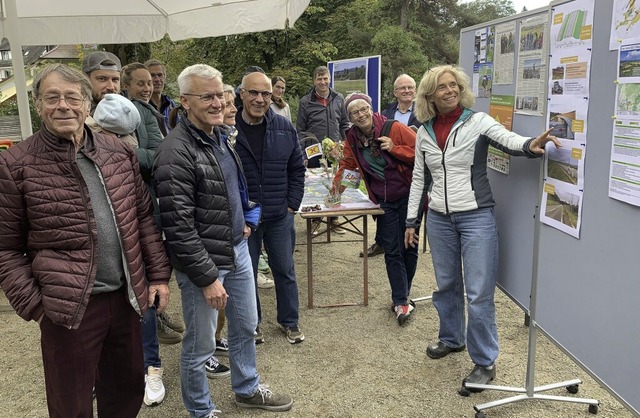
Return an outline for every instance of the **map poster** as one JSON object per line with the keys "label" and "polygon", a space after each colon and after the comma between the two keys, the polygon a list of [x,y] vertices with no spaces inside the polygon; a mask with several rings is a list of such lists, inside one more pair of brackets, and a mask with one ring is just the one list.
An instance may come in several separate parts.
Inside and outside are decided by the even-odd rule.
{"label": "map poster", "polygon": [[628,39],[640,37],[640,3],[634,0],[614,0],[609,45],[610,50],[617,50],[622,42]]}

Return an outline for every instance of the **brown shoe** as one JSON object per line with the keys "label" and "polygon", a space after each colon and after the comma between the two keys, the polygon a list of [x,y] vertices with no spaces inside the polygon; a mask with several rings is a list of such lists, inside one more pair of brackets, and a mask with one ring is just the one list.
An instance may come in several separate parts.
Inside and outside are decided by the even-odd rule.
{"label": "brown shoe", "polygon": [[[384,249],[376,242],[375,242],[368,248],[367,255],[368,257],[372,257],[380,254],[384,254]],[[360,252],[360,258],[364,257],[364,256],[363,252]]]}

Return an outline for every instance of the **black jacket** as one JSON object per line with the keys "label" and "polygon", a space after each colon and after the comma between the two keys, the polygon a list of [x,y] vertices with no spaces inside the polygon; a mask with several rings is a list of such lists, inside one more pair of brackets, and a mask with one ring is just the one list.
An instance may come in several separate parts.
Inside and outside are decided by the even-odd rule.
{"label": "black jacket", "polygon": [[[261,203],[262,209],[262,219],[267,221],[280,219],[288,214],[288,207],[297,210],[300,206],[304,192],[304,183],[305,169],[303,157],[295,128],[288,120],[269,109],[265,116],[266,124],[266,130],[261,169],[258,169],[257,162],[245,135],[239,125],[235,148],[241,160],[247,180],[250,200]],[[241,116],[242,108],[237,113]]]}
{"label": "black jacket", "polygon": [[[232,220],[224,174],[214,154],[213,145],[203,140],[193,126],[183,114],[178,124],[163,141],[157,151],[154,163],[153,179],[161,210],[161,223],[171,257],[173,267],[185,273],[197,287],[206,287],[218,278],[218,269],[235,270],[231,225]],[[242,190],[247,183],[239,168],[238,173],[244,209],[249,207],[246,190]],[[237,166],[242,167],[237,154],[232,150]],[[223,141],[227,141],[217,128],[215,133]],[[245,210],[245,220],[249,223]]]}

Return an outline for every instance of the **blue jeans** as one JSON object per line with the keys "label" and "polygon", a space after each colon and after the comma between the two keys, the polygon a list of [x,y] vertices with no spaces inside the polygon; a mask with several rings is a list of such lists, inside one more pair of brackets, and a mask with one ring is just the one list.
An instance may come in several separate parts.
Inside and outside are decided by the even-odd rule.
{"label": "blue jeans", "polygon": [[141,323],[141,329],[143,353],[144,357],[144,369],[146,374],[149,366],[157,367],[161,367],[161,360],[159,354],[159,345],[157,331],[157,314],[155,304],[154,306],[150,306],[143,316]]}
{"label": "blue jeans", "polygon": [[[231,374],[231,383],[233,392],[242,396],[249,397],[255,393],[260,379],[256,367],[256,349],[254,339],[254,333],[257,323],[254,279],[246,239],[234,248],[236,271],[220,270],[218,279],[222,282],[229,296],[225,310],[228,326],[228,337]],[[182,308],[186,329],[182,343],[180,366],[181,385],[183,402],[191,417],[196,418],[207,416],[211,410],[216,409],[210,395],[208,381],[204,365],[215,349],[215,329],[217,321],[217,310],[213,309],[207,304],[202,289],[194,285],[183,272],[176,271],[176,278],[181,291]]]}
{"label": "blue jeans", "polygon": [[[249,237],[249,247],[254,275],[257,284],[257,269],[263,241],[265,245],[271,270],[275,284],[275,288],[277,308],[277,322],[286,327],[297,327],[299,318],[299,297],[293,258],[295,243],[295,237],[294,214],[288,213],[285,217],[271,221],[261,222],[258,228]],[[256,286],[256,292],[258,323],[262,321],[260,302]]]}
{"label": "blue jeans", "polygon": [[438,289],[433,295],[433,303],[438,312],[440,320],[439,340],[449,347],[459,347],[465,344],[464,292],[466,287],[467,297],[468,322],[466,332],[466,341],[470,357],[476,365],[489,366],[493,364],[498,356],[498,339],[495,312],[494,296],[498,269],[498,231],[493,208],[483,208],[475,210],[447,215],[429,210],[427,218],[428,237]]}
{"label": "blue jeans", "polygon": [[404,236],[407,213],[408,196],[395,202],[380,202],[380,207],[384,210],[384,214],[377,217],[376,241],[383,247],[388,278],[391,288],[391,293],[393,305],[407,305],[412,282],[416,270],[418,257],[418,245],[404,249]]}

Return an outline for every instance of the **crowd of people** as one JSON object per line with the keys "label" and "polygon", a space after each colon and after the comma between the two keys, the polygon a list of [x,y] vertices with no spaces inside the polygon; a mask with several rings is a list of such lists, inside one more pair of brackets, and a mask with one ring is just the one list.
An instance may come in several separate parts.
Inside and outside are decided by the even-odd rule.
{"label": "crowd of people", "polygon": [[[165,94],[166,72],[163,63],[155,59],[125,66],[111,53],[97,50],[84,58],[81,71],[61,64],[48,65],[33,80],[33,95],[43,127],[32,136],[0,154],[0,213],[0,286],[20,317],[39,323],[48,410],[51,417],[92,417],[94,396],[99,416],[135,417],[143,404],[157,406],[165,397],[160,345],[181,343],[180,376],[182,399],[189,416],[213,418],[220,414],[209,390],[208,378],[230,378],[237,406],[278,412],[292,409],[292,397],[272,391],[257,372],[256,344],[264,343],[259,288],[275,288],[278,325],[289,344],[300,344],[306,339],[299,322],[298,284],[293,257],[295,242],[295,216],[303,197],[306,166],[310,166],[300,146],[300,138],[312,135],[321,140],[327,137],[345,145],[332,191],[343,190],[341,175],[346,170],[360,173],[370,199],[385,211],[376,218],[376,238],[368,255],[384,254],[390,288],[391,309],[402,326],[416,310],[409,294],[418,263],[417,242],[424,211],[438,290],[432,296],[441,322],[437,341],[427,347],[427,356],[436,359],[467,349],[474,366],[462,383],[489,383],[495,376],[498,345],[494,300],[498,262],[498,234],[486,169],[486,152],[489,144],[513,155],[540,157],[548,141],[561,146],[549,130],[532,139],[510,132],[486,114],[471,110],[474,100],[467,75],[456,66],[439,66],[426,71],[417,89],[415,80],[404,73],[393,82],[396,101],[381,113],[374,112],[371,97],[359,91],[344,96],[330,87],[330,70],[324,66],[314,69],[312,89],[300,100],[295,126],[285,97],[286,81],[280,76],[269,77],[260,67],[250,66],[237,87],[225,84],[221,72],[206,64],[187,66],[178,77],[179,98],[175,101]],[[172,271],[180,290],[182,319],[166,315]],[[266,262],[273,281],[258,280],[264,269]],[[345,233],[334,218],[328,224],[336,233]],[[228,357],[229,368],[218,358]]]}

